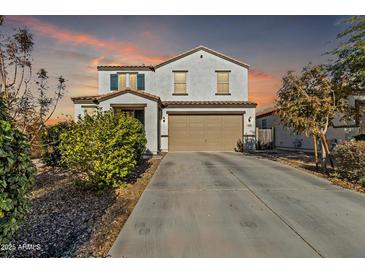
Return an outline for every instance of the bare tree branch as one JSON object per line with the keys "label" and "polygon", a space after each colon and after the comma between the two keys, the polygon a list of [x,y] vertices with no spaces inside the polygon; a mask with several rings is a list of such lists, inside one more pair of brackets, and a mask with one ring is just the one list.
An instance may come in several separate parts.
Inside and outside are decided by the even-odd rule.
{"label": "bare tree branch", "polygon": [[[53,115],[65,91],[65,79],[59,76],[55,92],[50,96],[48,95],[49,91],[47,70],[43,69],[38,71],[36,79],[33,79],[32,64],[32,52],[34,44],[33,35],[25,28],[19,28],[12,34],[0,37],[0,75],[1,79],[0,90],[0,95],[4,100],[9,111],[9,115],[12,119],[12,121],[28,138],[31,144],[38,138],[46,123]],[[0,16],[0,25],[2,25],[4,17]]]}

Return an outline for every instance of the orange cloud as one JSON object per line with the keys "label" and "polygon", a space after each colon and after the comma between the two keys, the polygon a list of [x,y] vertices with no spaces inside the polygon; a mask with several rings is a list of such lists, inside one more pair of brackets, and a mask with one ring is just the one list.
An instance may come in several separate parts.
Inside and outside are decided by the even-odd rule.
{"label": "orange cloud", "polygon": [[249,73],[249,80],[252,81],[271,81],[275,79],[275,77],[270,74],[261,71],[255,70],[250,70]]}
{"label": "orange cloud", "polygon": [[113,41],[104,39],[100,39],[91,35],[65,29],[40,20],[31,16],[9,16],[9,21],[10,21],[26,25],[38,34],[51,38],[61,43],[67,43],[92,47],[106,52],[124,57],[122,60],[126,63],[134,62],[135,63],[157,64],[165,60],[165,56],[161,56],[149,54],[144,50],[135,44],[129,42]]}
{"label": "orange cloud", "polygon": [[258,103],[258,107],[266,106],[273,103],[276,97],[276,94],[281,85],[281,80],[274,76],[270,74],[260,71],[254,70],[250,70],[249,75],[249,99],[254,102]]}
{"label": "orange cloud", "polygon": [[90,64],[91,66],[96,67],[99,63],[100,65],[100,63],[104,58],[104,56],[99,56],[101,57],[98,57],[91,59]]}

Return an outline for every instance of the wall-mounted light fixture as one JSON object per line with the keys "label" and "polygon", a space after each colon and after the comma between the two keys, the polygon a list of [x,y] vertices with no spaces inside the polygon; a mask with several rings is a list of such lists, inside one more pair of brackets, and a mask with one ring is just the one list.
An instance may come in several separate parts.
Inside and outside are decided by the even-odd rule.
{"label": "wall-mounted light fixture", "polygon": [[162,118],[163,123],[165,123],[165,117]]}
{"label": "wall-mounted light fixture", "polygon": [[251,115],[248,119],[248,122],[251,122],[252,119]]}

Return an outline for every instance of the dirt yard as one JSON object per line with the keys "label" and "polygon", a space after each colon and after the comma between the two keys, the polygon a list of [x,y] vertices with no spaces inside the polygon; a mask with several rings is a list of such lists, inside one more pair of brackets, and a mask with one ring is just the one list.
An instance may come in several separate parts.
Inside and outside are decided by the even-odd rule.
{"label": "dirt yard", "polygon": [[128,180],[126,186],[113,190],[100,192],[82,189],[74,184],[66,172],[44,167],[37,160],[38,174],[31,196],[32,207],[24,223],[13,238],[9,246],[10,253],[5,256],[12,257],[105,257],[117,236],[162,159],[150,159],[142,162]]}

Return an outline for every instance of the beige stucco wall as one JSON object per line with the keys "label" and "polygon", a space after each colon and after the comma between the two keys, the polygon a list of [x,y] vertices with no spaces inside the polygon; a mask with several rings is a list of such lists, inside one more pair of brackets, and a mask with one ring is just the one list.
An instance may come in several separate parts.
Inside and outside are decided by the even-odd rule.
{"label": "beige stucco wall", "polygon": [[[169,101],[173,100],[182,101],[214,101],[235,100],[248,101],[248,69],[207,52],[201,50],[156,69],[155,74],[155,81],[153,89],[162,101]],[[186,70],[187,84],[187,91],[188,95],[173,95],[174,91],[174,70]],[[230,71],[229,76],[229,90],[231,95],[216,95],[217,89],[217,75],[216,70],[226,70]]]}

